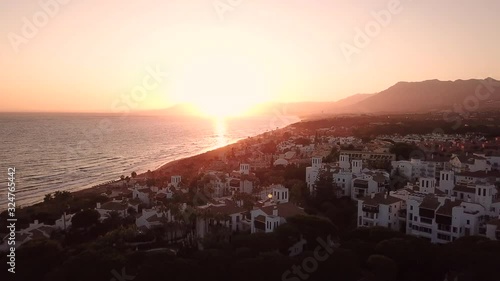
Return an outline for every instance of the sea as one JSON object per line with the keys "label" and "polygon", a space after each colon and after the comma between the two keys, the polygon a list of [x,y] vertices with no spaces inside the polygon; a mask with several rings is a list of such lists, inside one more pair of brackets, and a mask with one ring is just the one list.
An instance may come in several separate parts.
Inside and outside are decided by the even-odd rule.
{"label": "sea", "polygon": [[68,113],[0,113],[0,167],[3,175],[0,175],[0,210],[5,210],[7,206],[8,178],[8,168],[15,168],[15,197],[16,207],[25,206],[40,202],[46,194],[58,191],[75,191],[85,189],[104,182],[117,179],[122,175],[129,176],[134,171],[140,173],[155,169],[170,161],[198,154],[233,143],[241,139],[253,136],[300,121],[298,117],[273,115],[232,119],[132,115],[128,116],[108,114]]}

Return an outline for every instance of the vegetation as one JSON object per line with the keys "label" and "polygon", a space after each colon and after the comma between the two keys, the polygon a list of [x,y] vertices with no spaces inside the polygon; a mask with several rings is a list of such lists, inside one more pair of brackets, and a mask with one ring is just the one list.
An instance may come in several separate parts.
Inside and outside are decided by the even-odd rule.
{"label": "vegetation", "polygon": [[[202,251],[189,247],[180,246],[177,256],[170,251],[157,252],[135,251],[136,231],[131,228],[119,228],[97,238],[91,242],[69,245],[65,241],[49,240],[34,240],[22,246],[17,252],[18,262],[16,277],[20,280],[74,280],[78,281],[97,280],[111,280],[114,276],[111,271],[122,273],[122,267],[129,276],[134,276],[136,280],[163,280],[167,278],[177,280],[279,280],[285,271],[290,270],[293,266],[302,264],[305,259],[314,257],[314,250],[321,245],[318,238],[337,237],[337,228],[328,220],[317,217],[300,216],[291,219],[287,224],[282,225],[273,233],[248,234],[234,235],[229,239],[216,241]],[[341,244],[328,257],[325,261],[319,262],[318,269],[310,273],[308,280],[330,280],[334,279],[350,281],[364,280],[397,281],[430,280],[443,281],[446,274],[456,276],[458,281],[496,281],[500,273],[500,242],[480,237],[465,237],[445,245],[434,245],[425,240],[395,232],[388,229],[375,227],[356,229],[336,239]],[[301,237],[306,239],[305,250],[302,254],[292,257],[288,256],[288,248],[296,243]],[[1,261],[6,263],[6,256],[2,254]],[[144,237],[146,241],[152,237]]]}

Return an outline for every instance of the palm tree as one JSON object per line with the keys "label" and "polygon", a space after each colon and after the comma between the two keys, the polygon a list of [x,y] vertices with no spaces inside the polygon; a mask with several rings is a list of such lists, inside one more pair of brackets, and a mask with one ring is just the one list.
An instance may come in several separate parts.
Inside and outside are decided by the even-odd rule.
{"label": "palm tree", "polygon": [[46,194],[44,197],[44,201],[43,199],[44,202],[48,202],[53,199],[52,194],[48,193],[50,194]]}

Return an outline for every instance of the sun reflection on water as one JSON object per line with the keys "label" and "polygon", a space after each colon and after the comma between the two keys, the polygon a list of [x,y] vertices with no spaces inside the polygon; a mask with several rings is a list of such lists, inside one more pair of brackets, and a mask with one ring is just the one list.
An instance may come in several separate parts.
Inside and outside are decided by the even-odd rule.
{"label": "sun reflection on water", "polygon": [[224,118],[223,117],[219,117],[214,119],[214,134],[216,137],[216,147],[220,147],[224,146],[228,144],[228,140],[226,136],[227,134],[226,126],[226,122]]}

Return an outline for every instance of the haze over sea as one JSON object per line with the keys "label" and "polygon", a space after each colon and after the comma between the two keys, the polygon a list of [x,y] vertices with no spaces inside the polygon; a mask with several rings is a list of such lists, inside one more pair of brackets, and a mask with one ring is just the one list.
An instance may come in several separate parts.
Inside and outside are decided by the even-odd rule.
{"label": "haze over sea", "polygon": [[[240,139],[255,135],[299,121],[298,117],[264,116],[222,120],[194,118],[178,118],[158,116],[132,116],[122,117],[117,115],[99,114],[9,113],[1,113],[0,118],[0,131],[1,141],[0,150],[1,160],[0,165],[4,174],[0,179],[0,184],[5,192],[0,192],[0,205],[6,207],[7,185],[7,167],[16,167],[16,206],[24,206],[42,201],[45,194],[57,191],[74,191],[84,189],[103,182],[116,179],[122,175],[129,176],[132,171],[139,173],[155,169],[170,161],[194,155],[235,142]],[[99,124],[108,124],[108,129]]]}

